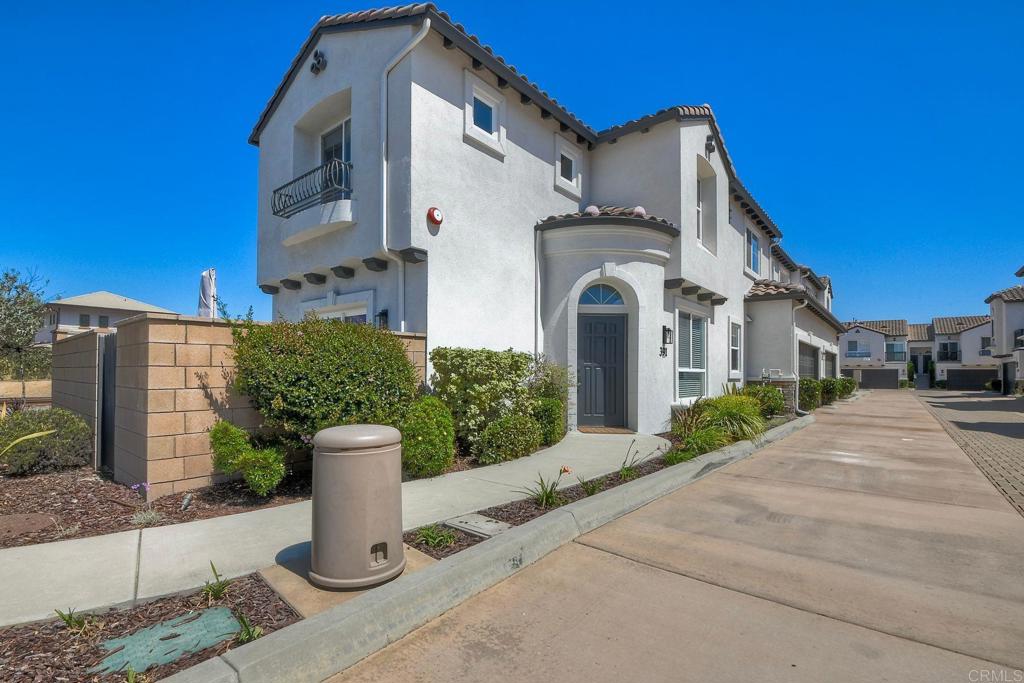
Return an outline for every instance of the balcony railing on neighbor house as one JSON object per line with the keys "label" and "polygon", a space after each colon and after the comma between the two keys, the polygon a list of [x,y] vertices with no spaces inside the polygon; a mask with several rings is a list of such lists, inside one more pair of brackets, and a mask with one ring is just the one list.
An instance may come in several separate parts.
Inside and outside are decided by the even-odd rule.
{"label": "balcony railing on neighbor house", "polygon": [[351,163],[336,159],[332,159],[274,190],[272,197],[272,211],[274,215],[283,218],[288,218],[310,207],[339,199],[349,199],[351,192]]}
{"label": "balcony railing on neighbor house", "polygon": [[938,361],[951,361],[956,362],[961,360],[961,355],[959,351],[938,351]]}
{"label": "balcony railing on neighbor house", "polygon": [[991,348],[984,348],[979,351],[979,356],[991,356],[992,352]]}
{"label": "balcony railing on neighbor house", "polygon": [[1021,338],[1024,337],[1024,328],[1013,331],[1013,346],[1015,349],[1024,348],[1024,339]]}
{"label": "balcony railing on neighbor house", "polygon": [[886,362],[901,362],[906,361],[907,357],[907,353],[904,351],[900,352],[886,352],[885,357]]}
{"label": "balcony railing on neighbor house", "polygon": [[871,358],[871,350],[866,351],[848,351],[844,354],[846,358]]}

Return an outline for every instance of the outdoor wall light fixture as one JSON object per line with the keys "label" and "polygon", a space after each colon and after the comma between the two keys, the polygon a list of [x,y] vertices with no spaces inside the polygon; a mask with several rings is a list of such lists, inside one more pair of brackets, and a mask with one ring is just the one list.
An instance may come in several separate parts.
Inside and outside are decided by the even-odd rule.
{"label": "outdoor wall light fixture", "polygon": [[320,50],[316,50],[313,55],[312,61],[310,65],[310,70],[314,75],[318,75],[326,69],[327,61],[326,56]]}
{"label": "outdoor wall light fixture", "polygon": [[662,345],[660,349],[660,357],[665,357],[668,355],[667,350],[667,346],[673,344],[673,330],[667,326],[662,326]]}
{"label": "outdoor wall light fixture", "polygon": [[382,309],[375,315],[377,326],[381,329],[389,329],[388,324],[389,320],[388,309]]}
{"label": "outdoor wall light fixture", "polygon": [[714,136],[710,134],[706,138],[706,142],[705,147],[707,155],[709,155],[715,151]]}

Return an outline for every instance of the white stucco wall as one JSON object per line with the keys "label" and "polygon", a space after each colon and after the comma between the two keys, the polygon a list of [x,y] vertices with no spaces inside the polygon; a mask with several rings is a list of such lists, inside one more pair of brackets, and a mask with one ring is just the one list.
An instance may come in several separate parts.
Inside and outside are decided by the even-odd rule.
{"label": "white stucco wall", "polygon": [[795,334],[796,342],[809,345],[817,349],[819,354],[819,372],[823,377],[825,372],[824,359],[824,353],[837,354],[836,373],[838,375],[842,360],[839,356],[838,335],[835,329],[829,325],[819,317],[805,308],[801,308],[795,311],[796,329]]}
{"label": "white stucco wall", "polygon": [[[62,333],[75,334],[99,328],[99,317],[103,315],[109,318],[108,327],[113,328],[119,320],[138,315],[138,312],[113,309],[52,304],[51,310],[45,314],[44,319],[45,323],[36,334],[34,341],[38,343],[51,343],[54,329],[59,328]],[[89,327],[81,327],[79,323],[81,314],[87,314],[91,317]],[[51,314],[56,314],[57,318],[56,324],[50,324]]]}
{"label": "white stucco wall", "polygon": [[998,362],[989,355],[985,356],[980,355],[982,337],[993,337],[993,326],[990,322],[960,333],[961,355],[961,366],[966,367],[996,367]]}
{"label": "white stucco wall", "polygon": [[747,303],[747,315],[751,320],[746,327],[746,369],[745,373],[747,381],[759,381],[763,372],[780,371],[778,375],[771,373],[779,379],[790,380],[795,378],[793,348],[794,350],[793,300],[755,301]]}
{"label": "white stucco wall", "polygon": [[[884,367],[885,335],[875,331],[860,327],[855,327],[841,334],[839,339],[840,357],[840,364],[842,368],[855,368]],[[857,340],[860,347],[867,346],[870,351],[870,358],[846,358],[849,340]]]}

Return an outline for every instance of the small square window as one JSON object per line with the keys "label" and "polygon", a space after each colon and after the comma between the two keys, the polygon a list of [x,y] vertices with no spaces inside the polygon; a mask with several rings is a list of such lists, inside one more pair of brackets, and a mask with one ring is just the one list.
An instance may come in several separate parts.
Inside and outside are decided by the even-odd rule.
{"label": "small square window", "polygon": [[477,97],[473,97],[473,121],[474,125],[489,134],[493,134],[494,130],[493,125],[494,114],[492,106],[484,102]]}
{"label": "small square window", "polygon": [[109,316],[105,315],[100,315],[99,318],[98,326],[102,328],[109,328]]}
{"label": "small square window", "polygon": [[572,158],[563,153],[560,156],[560,174],[562,178],[570,182],[575,182],[575,165]]}
{"label": "small square window", "polygon": [[80,314],[79,319],[79,326],[83,328],[90,327],[90,314]]}

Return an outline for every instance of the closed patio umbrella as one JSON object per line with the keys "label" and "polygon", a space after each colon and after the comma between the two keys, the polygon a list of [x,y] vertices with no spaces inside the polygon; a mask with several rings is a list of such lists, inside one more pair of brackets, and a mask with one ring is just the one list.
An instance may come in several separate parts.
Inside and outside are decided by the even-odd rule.
{"label": "closed patio umbrella", "polygon": [[215,319],[217,315],[216,272],[214,268],[202,271],[200,282],[200,292],[198,308],[198,316],[206,318]]}

